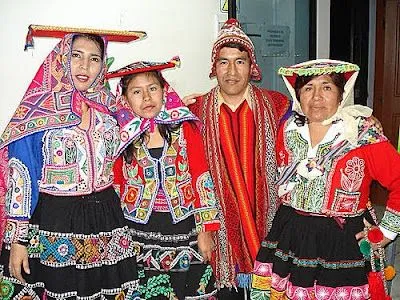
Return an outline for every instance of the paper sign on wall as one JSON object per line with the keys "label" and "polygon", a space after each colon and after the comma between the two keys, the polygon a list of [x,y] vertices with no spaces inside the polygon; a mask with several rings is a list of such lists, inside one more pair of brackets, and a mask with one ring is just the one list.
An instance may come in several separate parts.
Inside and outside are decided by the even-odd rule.
{"label": "paper sign on wall", "polygon": [[[226,13],[228,12],[229,0],[220,0],[220,8],[221,12]],[[238,12],[239,10],[239,2],[241,1],[237,0],[236,1],[236,8]]]}

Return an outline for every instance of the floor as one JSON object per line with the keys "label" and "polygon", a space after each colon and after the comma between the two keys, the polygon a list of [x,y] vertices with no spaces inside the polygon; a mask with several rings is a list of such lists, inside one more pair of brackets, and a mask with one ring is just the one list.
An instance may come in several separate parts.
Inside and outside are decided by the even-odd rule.
{"label": "floor", "polygon": [[391,295],[393,300],[400,300],[400,237],[398,237],[396,241],[396,250],[395,267],[397,274],[392,283]]}

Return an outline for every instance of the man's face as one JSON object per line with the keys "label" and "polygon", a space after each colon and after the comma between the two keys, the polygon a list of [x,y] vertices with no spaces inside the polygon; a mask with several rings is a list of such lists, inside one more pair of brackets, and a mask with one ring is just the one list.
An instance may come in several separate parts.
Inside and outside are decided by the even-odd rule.
{"label": "man's face", "polygon": [[241,51],[236,48],[224,47],[220,49],[216,62],[216,70],[217,80],[221,90],[222,95],[226,101],[235,101],[233,100],[241,101],[250,79],[250,70],[251,62],[247,51]]}

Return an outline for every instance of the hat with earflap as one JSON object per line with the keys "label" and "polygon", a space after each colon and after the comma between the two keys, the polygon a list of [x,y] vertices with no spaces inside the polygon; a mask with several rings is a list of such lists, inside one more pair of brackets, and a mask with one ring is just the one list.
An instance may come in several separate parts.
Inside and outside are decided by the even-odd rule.
{"label": "hat with earflap", "polygon": [[218,57],[219,52],[226,44],[231,43],[242,45],[247,51],[251,62],[250,73],[251,80],[257,81],[261,80],[261,70],[256,61],[255,50],[254,44],[242,29],[240,24],[238,20],[231,18],[226,21],[219,32],[218,37],[213,46],[211,59],[212,63],[212,67],[211,72],[209,76],[211,78],[216,76],[216,65]]}

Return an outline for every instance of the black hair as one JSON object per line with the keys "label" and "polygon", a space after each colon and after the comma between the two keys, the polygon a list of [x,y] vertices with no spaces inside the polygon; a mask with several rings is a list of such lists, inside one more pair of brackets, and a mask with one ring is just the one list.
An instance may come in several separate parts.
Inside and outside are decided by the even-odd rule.
{"label": "black hair", "polygon": [[[181,123],[177,124],[158,124],[158,129],[163,139],[167,141],[168,145],[170,146],[172,142],[172,133],[177,132],[181,126]],[[137,139],[129,145],[127,147],[122,154],[126,162],[129,164],[132,162],[134,149],[134,145],[138,140],[142,144],[146,142],[148,135],[147,131],[141,134],[138,139]],[[121,82],[122,95],[127,96],[127,92],[129,84],[139,73],[135,73],[122,77]],[[146,76],[153,76],[158,81],[162,88],[164,88],[165,82],[163,78],[159,72],[155,71],[146,72]]]}
{"label": "black hair", "polygon": [[[296,97],[300,102],[300,91],[302,87],[303,87],[314,78],[321,76],[322,75],[314,75],[310,76],[297,76],[294,87],[296,95]],[[332,73],[330,74],[325,74],[331,78],[334,84],[339,90],[341,98],[344,92],[344,87],[346,83],[346,79],[342,73]]]}
{"label": "black hair", "polygon": [[94,34],[82,33],[78,33],[73,36],[72,43],[76,40],[76,39],[81,37],[94,42],[95,43],[96,43],[101,53],[101,57],[103,61],[104,60],[105,54],[105,46],[103,38],[101,36]]}
{"label": "black hair", "polygon": [[229,42],[225,44],[224,43],[221,47],[220,45],[220,49],[225,48],[223,47],[231,48],[235,48],[242,52],[246,52],[250,55],[248,52],[248,51],[245,46],[239,43],[235,42]]}

